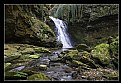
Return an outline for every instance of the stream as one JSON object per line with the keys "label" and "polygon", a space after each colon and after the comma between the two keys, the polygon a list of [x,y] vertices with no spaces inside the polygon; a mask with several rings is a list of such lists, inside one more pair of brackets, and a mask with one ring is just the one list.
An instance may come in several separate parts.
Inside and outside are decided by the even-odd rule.
{"label": "stream", "polygon": [[[53,61],[60,58],[58,55],[63,51],[67,50],[69,49],[62,49],[64,48],[57,50],[53,50],[52,53],[51,57],[50,55],[48,56],[47,54],[46,56],[44,55],[40,57],[40,58],[36,60],[31,63],[29,63],[29,65],[24,66],[20,66],[9,71],[16,71],[14,72],[18,71],[27,70],[25,69],[29,70],[34,69],[38,72],[41,72],[45,74],[50,77],[52,81],[68,81],[79,80],[74,78],[78,77],[77,76],[77,70],[76,72],[75,68],[71,67],[67,64],[57,61]],[[40,69],[39,66],[42,65],[47,65],[47,69]]]}
{"label": "stream", "polygon": [[65,64],[57,61],[57,62],[53,60],[55,60],[59,59],[59,58],[58,54],[62,52],[62,51],[69,50],[67,49],[60,49],[58,50],[54,50],[52,53],[54,54],[51,56],[43,56],[39,58],[36,62],[36,65],[41,65],[39,64],[46,65],[47,65],[47,69],[40,72],[46,73],[45,74],[52,78],[52,80],[65,81],[76,80],[78,80],[74,78],[76,77],[72,76],[77,73],[74,69],[69,66],[67,65],[69,64]]}

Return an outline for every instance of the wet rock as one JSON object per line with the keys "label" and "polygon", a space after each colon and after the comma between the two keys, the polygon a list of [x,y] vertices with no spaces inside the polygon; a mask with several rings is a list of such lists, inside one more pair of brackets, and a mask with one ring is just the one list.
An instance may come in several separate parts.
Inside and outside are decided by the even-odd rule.
{"label": "wet rock", "polygon": [[47,69],[47,65],[45,65],[41,64],[40,66],[39,64],[39,69],[42,70],[46,70]]}
{"label": "wet rock", "polygon": [[76,71],[72,71],[72,78],[75,79],[77,78],[78,73]]}
{"label": "wet rock", "polygon": [[5,58],[5,62],[9,62],[16,59],[20,58],[20,55],[14,56],[16,55],[8,57]]}
{"label": "wet rock", "polygon": [[20,71],[24,68],[26,67],[24,66],[20,66],[13,69],[9,71],[11,72],[16,72]]}
{"label": "wet rock", "polygon": [[58,58],[50,60],[50,62],[62,62],[62,59],[61,58]]}
{"label": "wet rock", "polygon": [[87,79],[87,76],[81,76],[82,79]]}
{"label": "wet rock", "polygon": [[66,68],[65,71],[67,73],[71,73],[72,69],[70,68]]}

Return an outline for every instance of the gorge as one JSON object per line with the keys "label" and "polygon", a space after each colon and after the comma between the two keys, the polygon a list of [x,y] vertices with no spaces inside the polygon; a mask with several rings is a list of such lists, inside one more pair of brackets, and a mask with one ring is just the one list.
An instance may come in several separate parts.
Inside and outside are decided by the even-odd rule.
{"label": "gorge", "polygon": [[111,81],[113,80],[118,81],[119,79],[119,35],[118,29],[119,21],[119,4],[105,4],[107,5],[101,4],[69,4],[71,5],[63,4],[37,4],[29,5],[31,4],[21,5],[18,4],[14,5],[4,4],[5,10],[5,18],[4,20],[5,24],[4,29],[5,27],[5,32],[4,55],[4,74],[5,80],[26,81],[91,81]]}

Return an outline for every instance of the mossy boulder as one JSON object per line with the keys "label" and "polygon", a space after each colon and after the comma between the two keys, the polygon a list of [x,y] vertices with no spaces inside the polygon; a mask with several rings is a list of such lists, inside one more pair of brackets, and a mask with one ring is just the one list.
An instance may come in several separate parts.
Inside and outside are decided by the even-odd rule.
{"label": "mossy boulder", "polygon": [[85,44],[78,44],[76,47],[77,50],[81,52],[82,51],[86,51],[90,52],[91,50],[91,48]]}
{"label": "mossy boulder", "polygon": [[80,56],[80,60],[78,60],[82,62],[87,65],[88,65],[92,68],[97,68],[97,66],[93,60],[85,56]]}
{"label": "mossy boulder", "polygon": [[109,64],[111,60],[111,58],[109,52],[109,44],[102,43],[102,44],[97,45],[91,52],[91,53],[93,57],[93,58],[97,60],[99,64],[104,66]]}
{"label": "mossy boulder", "polygon": [[48,76],[46,76],[46,75],[42,73],[37,73],[39,74],[34,74],[30,76],[27,77],[27,80],[41,80],[39,81],[44,80],[49,80]]}
{"label": "mossy boulder", "polygon": [[36,74],[38,72],[28,69],[22,70],[23,73],[27,73],[28,75],[29,76],[33,74]]}
{"label": "mossy boulder", "polygon": [[41,47],[34,48],[35,52],[38,53],[50,53],[50,50],[46,48],[42,47]]}
{"label": "mossy boulder", "polygon": [[19,72],[5,72],[5,80],[26,80],[28,75],[27,73]]}
{"label": "mossy boulder", "polygon": [[26,49],[20,52],[23,54],[34,54],[36,52],[32,49],[34,48],[24,48]]}
{"label": "mossy boulder", "polygon": [[78,54],[78,50],[68,50],[63,57],[64,58],[67,60],[71,60],[75,58],[77,58],[78,60],[79,55]]}
{"label": "mossy boulder", "polygon": [[72,64],[73,66],[77,66],[78,68],[78,66],[89,67],[89,66],[85,64],[80,61],[74,60],[72,60]]}

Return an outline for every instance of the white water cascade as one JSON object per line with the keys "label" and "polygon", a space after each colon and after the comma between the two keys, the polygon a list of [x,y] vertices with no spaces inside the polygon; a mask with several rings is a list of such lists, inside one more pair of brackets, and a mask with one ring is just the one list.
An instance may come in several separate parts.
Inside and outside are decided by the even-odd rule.
{"label": "white water cascade", "polygon": [[63,45],[62,49],[63,48],[73,48],[73,46],[71,44],[69,37],[67,33],[67,26],[62,20],[55,18],[51,16],[48,17],[51,18],[55,24],[57,31],[57,41],[61,42]]}

